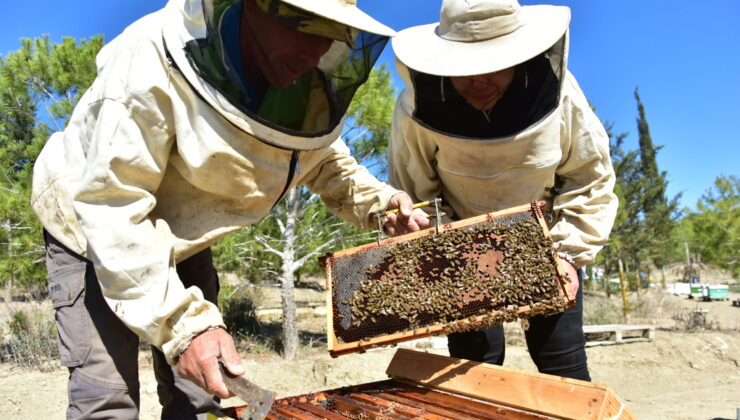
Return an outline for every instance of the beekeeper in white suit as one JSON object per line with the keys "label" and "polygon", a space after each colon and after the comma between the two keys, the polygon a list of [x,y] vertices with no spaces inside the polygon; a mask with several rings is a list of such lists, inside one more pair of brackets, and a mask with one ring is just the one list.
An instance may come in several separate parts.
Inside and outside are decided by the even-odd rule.
{"label": "beekeeper in white suit", "polygon": [[244,374],[238,354],[215,303],[219,285],[209,249],[220,237],[262,219],[291,187],[302,184],[321,196],[334,213],[362,227],[372,227],[371,213],[400,207],[402,215],[386,222],[389,230],[397,233],[418,230],[429,222],[412,214],[410,197],[376,180],[352,158],[339,137],[344,115],[357,88],[365,82],[373,65],[393,31],[360,11],[353,0],[171,0],[164,9],[138,20],[103,48],[97,58],[98,77],[78,104],[65,131],[52,135],[35,164],[32,204],[45,229],[49,290],[57,315],[61,361],[70,370],[68,418],[138,418],[139,404],[137,361],[139,337],[152,343],[163,418],[189,419],[215,408],[217,397],[229,397],[215,361],[221,356],[233,374]]}
{"label": "beekeeper in white suit", "polygon": [[[609,155],[608,136],[567,68],[569,8],[545,5],[521,7],[515,0],[443,0],[439,23],[414,27],[401,31],[393,41],[398,70],[406,85],[397,101],[389,150],[389,177],[392,184],[408,192],[414,200],[425,201],[441,196],[446,214],[454,221],[539,200],[548,200],[552,205],[551,234],[574,291],[578,289],[577,306],[560,315],[534,318],[525,334],[530,353],[540,372],[589,380],[582,328],[582,300],[577,269],[593,262],[596,255],[606,242],[619,204],[613,192],[615,177]],[[503,327],[499,326],[479,331],[448,336],[451,356],[500,364],[504,361]]]}

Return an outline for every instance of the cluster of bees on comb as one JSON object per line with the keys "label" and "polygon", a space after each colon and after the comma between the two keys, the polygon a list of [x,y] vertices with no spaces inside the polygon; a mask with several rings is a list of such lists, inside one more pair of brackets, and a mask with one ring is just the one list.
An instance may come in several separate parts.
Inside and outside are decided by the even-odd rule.
{"label": "cluster of bees on comb", "polygon": [[[565,308],[565,301],[558,295],[560,290],[555,252],[551,239],[546,236],[535,219],[511,221],[491,221],[395,244],[387,248],[383,261],[367,269],[360,288],[354,292],[352,298],[341,302],[351,308],[351,326],[382,324],[384,319],[399,318],[407,323],[409,328],[416,328],[434,323],[443,323],[447,333],[468,331],[499,324],[521,318],[524,328],[528,325],[527,318],[535,315],[562,312]],[[522,306],[527,306],[529,311],[520,312]]]}

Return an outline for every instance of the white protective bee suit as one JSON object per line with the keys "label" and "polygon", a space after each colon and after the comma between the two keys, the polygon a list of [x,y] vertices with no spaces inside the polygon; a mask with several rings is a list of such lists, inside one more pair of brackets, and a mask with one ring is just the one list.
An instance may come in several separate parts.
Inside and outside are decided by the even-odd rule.
{"label": "white protective bee suit", "polygon": [[[376,22],[379,34],[357,31],[354,50],[337,41],[308,78],[307,105],[302,126],[282,127],[279,122],[249,110],[238,99],[246,94],[238,89],[229,91],[234,78],[220,38],[222,33],[210,0],[171,0],[164,9],[138,20],[103,48],[97,57],[98,77],[78,104],[65,131],[53,134],[35,163],[32,205],[46,230],[69,249],[93,262],[105,300],[127,327],[162,350],[171,364],[197,333],[224,324],[216,306],[204,299],[198,287],[184,288],[175,269],[175,264],[214,244],[220,238],[264,218],[290,187],[304,185],[321,196],[333,213],[361,227],[370,227],[370,214],[384,209],[396,190],[379,181],[353,159],[340,137],[343,115],[355,90],[344,90],[338,98],[334,76],[347,68],[338,63],[368,51],[367,62],[351,62],[358,68],[355,89],[361,84],[393,31]],[[73,286],[61,286],[50,289],[71,302],[78,290]],[[355,8],[352,0],[343,8]]]}
{"label": "white protective bee suit", "polygon": [[[412,79],[412,72],[399,59],[397,68],[406,85],[397,100],[389,149],[389,179],[393,185],[405,191],[416,201],[425,201],[439,197],[443,198],[444,210],[450,219],[457,220],[504,209],[539,200],[550,201],[553,210],[550,225],[552,237],[560,253],[570,257],[579,267],[592,263],[597,253],[606,243],[619,204],[613,192],[615,177],[609,154],[609,142],[606,132],[571,74],[565,70],[556,107],[539,113],[545,115],[509,135],[492,138],[482,138],[446,132],[431,118],[426,121],[417,117],[417,82]],[[433,94],[446,95],[449,102],[455,92],[448,85],[445,92],[440,92],[440,82],[427,82],[436,89]],[[471,111],[476,118],[485,119],[481,112]]]}
{"label": "white protective bee suit", "polygon": [[[406,84],[396,103],[389,149],[389,177],[392,184],[408,193],[417,202],[441,197],[447,218],[458,220],[542,200],[551,203],[549,229],[560,256],[577,267],[592,263],[598,251],[606,244],[619,204],[613,192],[615,177],[609,155],[609,142],[607,134],[566,66],[570,9],[551,5],[520,6],[516,0],[443,0],[439,23],[414,27],[400,32],[393,42],[398,71]],[[582,327],[583,288],[578,289],[575,306],[558,315],[531,317],[525,336],[529,353],[540,372],[590,381]],[[448,335],[450,356],[488,363],[504,364],[505,340],[501,324],[490,328]],[[475,93],[489,101],[489,106],[477,105]],[[464,93],[459,93],[452,80],[462,88]],[[570,280],[578,274],[573,268]]]}

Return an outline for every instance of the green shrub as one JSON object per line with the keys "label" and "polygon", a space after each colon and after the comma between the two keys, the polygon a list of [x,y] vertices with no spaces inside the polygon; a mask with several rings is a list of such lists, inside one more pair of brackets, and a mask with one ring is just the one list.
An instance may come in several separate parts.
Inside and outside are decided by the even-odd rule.
{"label": "green shrub", "polygon": [[58,367],[58,359],[57,334],[55,322],[45,312],[40,312],[30,315],[23,311],[16,311],[11,315],[11,319],[7,322],[8,336],[0,348],[0,359],[14,363],[18,365],[42,371],[49,371]]}
{"label": "green shrub", "polygon": [[11,316],[11,318],[8,322],[8,327],[10,334],[13,338],[17,338],[32,333],[33,328],[27,314],[22,311],[15,311]]}
{"label": "green shrub", "polygon": [[674,329],[681,331],[687,331],[689,332],[703,330],[719,330],[719,322],[716,320],[709,317],[707,312],[703,311],[700,309],[691,309],[683,308],[674,314],[673,318],[676,322]]}
{"label": "green shrub", "polygon": [[256,315],[256,310],[262,298],[261,294],[256,289],[248,287],[235,287],[229,284],[222,284],[218,299],[218,305],[228,331],[233,337],[244,336],[252,336],[261,333],[262,327]]}

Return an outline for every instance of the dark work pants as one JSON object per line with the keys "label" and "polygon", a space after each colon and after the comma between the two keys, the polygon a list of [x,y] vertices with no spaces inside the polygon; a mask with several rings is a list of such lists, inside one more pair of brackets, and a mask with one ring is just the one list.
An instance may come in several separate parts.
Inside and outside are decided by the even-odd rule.
{"label": "dark work pants", "polygon": [[[61,364],[69,368],[67,419],[138,419],[140,404],[138,366],[139,339],[112,311],[104,300],[92,263],[71,251],[49,234],[45,233],[49,294],[55,309]],[[168,365],[162,352],[152,346],[154,371],[158,384],[157,390],[162,409],[162,419],[204,419],[207,412],[219,409],[218,400],[190,381],[180,377],[173,366]],[[186,288],[194,285],[201,288],[206,299],[215,303],[219,287],[209,248],[177,265],[177,271]]]}
{"label": "dark work pants", "polygon": [[[531,319],[529,328],[525,333],[526,340],[530,356],[540,372],[565,377],[590,381],[585,350],[585,337],[582,330],[583,320],[583,294],[581,286],[577,292],[576,306],[560,314],[548,316],[538,316]],[[448,348],[452,357],[494,364],[503,365],[505,354],[505,342],[503,325],[469,332],[448,335]]]}

